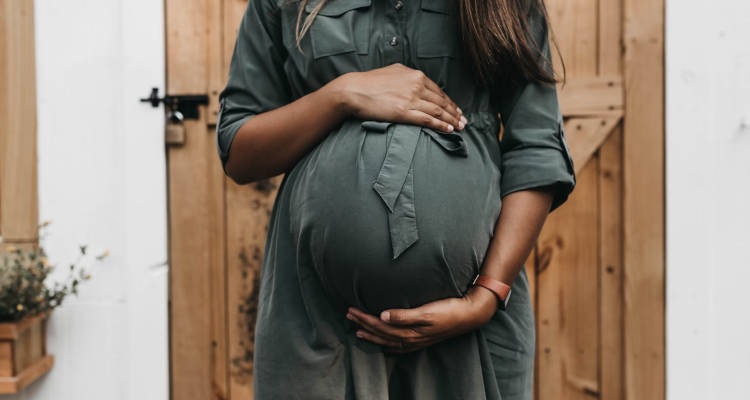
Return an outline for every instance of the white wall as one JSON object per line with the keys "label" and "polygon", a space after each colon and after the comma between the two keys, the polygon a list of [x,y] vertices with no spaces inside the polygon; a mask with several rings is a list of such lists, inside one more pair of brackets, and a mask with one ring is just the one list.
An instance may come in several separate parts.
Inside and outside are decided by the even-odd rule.
{"label": "white wall", "polygon": [[750,2],[743,0],[667,0],[666,44],[667,148],[667,391],[669,400],[703,399],[750,400],[750,302],[748,287],[750,278],[750,123]]}
{"label": "white wall", "polygon": [[71,298],[51,316],[48,335],[48,349],[56,358],[53,370],[14,399],[73,400],[166,399],[168,395],[166,184],[162,112],[138,102],[138,97],[146,97],[152,85],[164,88],[164,31],[162,1],[144,0],[37,0],[35,4],[39,128],[38,133],[40,220],[52,220],[45,246],[52,262],[63,265],[76,256],[78,243],[88,243],[94,251],[109,249],[112,255],[92,271],[92,279],[82,284],[80,296]]}

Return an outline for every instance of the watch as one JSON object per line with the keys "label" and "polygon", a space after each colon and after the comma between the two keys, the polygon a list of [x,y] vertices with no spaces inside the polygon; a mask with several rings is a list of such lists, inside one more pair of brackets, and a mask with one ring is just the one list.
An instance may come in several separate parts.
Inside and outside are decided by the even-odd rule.
{"label": "watch", "polygon": [[493,292],[498,299],[500,309],[506,310],[511,296],[511,286],[489,276],[478,274],[472,283],[473,286],[479,285]]}

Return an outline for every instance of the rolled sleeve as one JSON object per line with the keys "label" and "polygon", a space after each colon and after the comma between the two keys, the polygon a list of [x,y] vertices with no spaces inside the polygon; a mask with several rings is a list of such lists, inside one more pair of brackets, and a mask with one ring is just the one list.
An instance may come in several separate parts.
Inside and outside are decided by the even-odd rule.
{"label": "rolled sleeve", "polygon": [[[502,163],[501,193],[503,197],[516,191],[549,186],[554,188],[554,196],[551,211],[563,204],[575,187],[576,181],[573,162],[565,136],[562,114],[559,105],[556,86],[548,84],[527,82],[519,85],[512,96],[501,105],[501,115],[503,122],[503,133],[501,141]],[[543,54],[550,59],[550,53],[547,23],[541,16],[529,14],[529,20],[535,40]]]}
{"label": "rolled sleeve", "polygon": [[224,169],[232,142],[241,126],[253,116],[282,106],[290,102],[290,91],[283,64],[286,58],[286,51],[282,40],[280,26],[280,13],[275,0],[254,0],[249,2],[241,20],[230,63],[227,84],[219,95],[219,112],[217,118],[216,132],[218,152]]}

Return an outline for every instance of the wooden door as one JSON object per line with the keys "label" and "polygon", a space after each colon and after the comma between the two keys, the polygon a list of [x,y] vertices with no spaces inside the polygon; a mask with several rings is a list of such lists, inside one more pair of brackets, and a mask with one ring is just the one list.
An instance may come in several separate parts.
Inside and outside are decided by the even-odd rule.
{"label": "wooden door", "polygon": [[557,399],[664,399],[664,347],[663,136],[663,1],[639,0],[546,0],[552,26],[559,43],[559,53],[555,53],[556,70],[561,71],[558,54],[564,58],[569,82],[559,90],[566,128],[579,182],[568,203],[551,215],[527,264],[529,275],[534,278],[537,328],[536,398],[540,400]]}
{"label": "wooden door", "polygon": [[[569,201],[551,216],[527,265],[534,287],[538,331],[536,391],[537,399],[664,399],[663,256],[663,0],[547,0],[552,25],[567,67],[568,83],[559,89],[566,129],[578,175],[578,185]],[[169,145],[171,387],[173,399],[252,399],[253,330],[257,303],[257,285],[268,219],[281,176],[240,187],[223,175],[216,152],[215,131],[218,92],[223,88],[239,22],[248,0],[166,0],[167,52],[167,92],[176,93],[209,94],[210,101],[197,120],[185,121],[185,143]]]}
{"label": "wooden door", "polygon": [[217,98],[226,81],[229,63],[240,20],[247,6],[247,0],[166,0],[167,63],[167,93],[172,94],[207,94],[210,100],[208,107],[201,107],[199,119],[184,121],[185,138],[183,143],[168,145],[170,236],[170,346],[172,398],[181,400],[202,399],[252,399],[252,363],[257,277],[259,271],[268,219],[280,177],[245,186],[236,185],[222,173],[216,147],[215,126],[218,111]]}

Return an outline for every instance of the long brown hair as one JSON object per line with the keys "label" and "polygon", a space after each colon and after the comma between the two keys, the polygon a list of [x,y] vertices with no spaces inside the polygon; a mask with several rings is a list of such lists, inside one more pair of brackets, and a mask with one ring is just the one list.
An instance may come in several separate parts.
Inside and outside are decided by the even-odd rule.
{"label": "long brown hair", "polygon": [[[557,43],[551,28],[548,24],[549,19],[544,0],[457,0],[459,4],[459,21],[461,38],[469,57],[470,64],[480,82],[486,85],[512,85],[525,81],[553,84],[560,82],[555,76],[551,62],[533,36],[532,22],[546,25],[545,33],[550,33],[554,44],[557,49]],[[309,0],[300,0],[295,34],[298,47],[303,36],[309,29],[315,16],[328,0],[321,0],[306,18],[302,21],[303,11]],[[563,73],[563,83],[565,79],[565,64],[560,56]],[[533,15],[538,21],[531,22],[526,15]]]}

